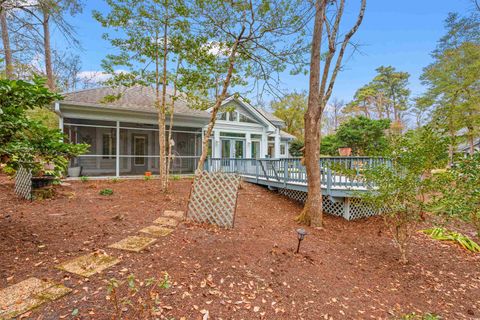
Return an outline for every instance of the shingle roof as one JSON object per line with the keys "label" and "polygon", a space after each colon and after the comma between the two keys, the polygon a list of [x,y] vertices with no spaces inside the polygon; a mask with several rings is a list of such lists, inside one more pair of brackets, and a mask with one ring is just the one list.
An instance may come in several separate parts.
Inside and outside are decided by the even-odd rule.
{"label": "shingle roof", "polygon": [[281,119],[277,117],[273,114],[264,110],[264,109],[257,107],[254,108],[263,115],[270,121],[276,123],[280,122],[283,123],[285,122]]}
{"label": "shingle roof", "polygon": [[[129,88],[123,87],[118,88],[110,87],[102,87],[77,91],[65,94],[62,102],[66,104],[71,103],[71,104],[97,107],[102,108],[102,107],[123,110],[139,111],[156,113],[157,111],[154,106],[155,96],[155,90],[151,87],[137,85]],[[205,111],[193,109],[189,107],[187,101],[179,97],[175,102],[174,114],[197,117],[208,118],[210,117],[209,113]],[[106,96],[116,95],[121,93],[120,98],[114,101],[102,102]],[[172,90],[168,87],[167,92],[167,105],[171,103],[171,98],[173,94]]]}

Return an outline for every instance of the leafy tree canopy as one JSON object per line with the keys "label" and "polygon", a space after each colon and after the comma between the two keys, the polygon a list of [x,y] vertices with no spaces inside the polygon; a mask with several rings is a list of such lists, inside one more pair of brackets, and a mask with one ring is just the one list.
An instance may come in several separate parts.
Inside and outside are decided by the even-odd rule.
{"label": "leafy tree canopy", "polygon": [[45,163],[54,164],[55,168],[53,173],[60,176],[67,167],[69,158],[85,152],[89,145],[79,144],[75,145],[63,142],[64,136],[59,129],[50,129],[40,122],[30,119],[27,115],[27,111],[46,106],[62,97],[45,87],[45,80],[36,77],[32,83],[20,80],[0,80],[0,156],[7,165],[7,171],[14,172],[20,165],[32,169],[34,174],[39,174],[42,170]]}
{"label": "leafy tree canopy", "polygon": [[307,104],[307,95],[304,91],[300,93],[291,93],[285,96],[280,100],[271,102],[271,105],[274,115],[281,119],[285,122],[286,126],[285,131],[298,137],[303,134],[304,122],[304,115],[306,110]]}
{"label": "leafy tree canopy", "polygon": [[388,143],[386,138],[385,131],[390,127],[390,119],[384,119],[377,120],[373,119],[369,119],[361,115],[360,117],[352,118],[348,121],[340,125],[340,126],[335,135],[336,139],[336,145],[339,147],[351,147],[354,155],[373,155],[381,153],[386,147]]}

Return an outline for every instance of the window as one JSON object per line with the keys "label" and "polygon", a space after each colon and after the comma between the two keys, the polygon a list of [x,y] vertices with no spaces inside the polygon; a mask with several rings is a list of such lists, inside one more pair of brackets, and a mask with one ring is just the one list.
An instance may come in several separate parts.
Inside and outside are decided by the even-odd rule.
{"label": "window", "polygon": [[254,139],[256,140],[260,140],[262,139],[262,135],[260,134],[251,134],[251,139],[254,140]]}
{"label": "window", "polygon": [[251,123],[255,123],[255,121],[251,119],[247,116],[241,113],[239,113],[239,121],[242,122]]}
{"label": "window", "polygon": [[227,118],[227,113],[225,112],[218,114],[217,117],[218,120],[225,120],[226,122]]}
{"label": "window", "polygon": [[260,158],[260,141],[252,141],[251,144],[251,158],[256,159],[256,158]]}
{"label": "window", "polygon": [[207,156],[212,157],[212,139],[209,139],[208,146]]}
{"label": "window", "polygon": [[286,145],[285,143],[281,143],[280,148],[280,154],[282,155],[286,155]]}
{"label": "window", "polygon": [[224,132],[220,132],[220,136],[223,137],[233,137],[244,138],[245,136],[245,134],[243,133]]}
{"label": "window", "polygon": [[116,138],[114,133],[104,133],[102,136],[102,149],[103,159],[111,159],[115,158],[116,154]]}
{"label": "window", "polygon": [[232,112],[229,112],[229,121],[236,122],[238,121],[238,112],[234,111],[230,111]]}

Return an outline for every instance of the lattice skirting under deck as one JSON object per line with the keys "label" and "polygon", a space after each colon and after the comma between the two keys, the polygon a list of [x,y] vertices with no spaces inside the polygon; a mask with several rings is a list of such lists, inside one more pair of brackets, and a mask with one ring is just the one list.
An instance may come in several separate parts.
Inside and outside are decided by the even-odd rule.
{"label": "lattice skirting under deck", "polygon": [[[323,195],[322,199],[323,211],[329,214],[343,217],[348,220],[352,220],[369,217],[377,214],[377,211],[373,208],[362,202],[362,200],[358,198],[354,198],[332,197]],[[279,189],[278,192],[294,200],[304,203],[307,198],[307,192],[287,189]]]}

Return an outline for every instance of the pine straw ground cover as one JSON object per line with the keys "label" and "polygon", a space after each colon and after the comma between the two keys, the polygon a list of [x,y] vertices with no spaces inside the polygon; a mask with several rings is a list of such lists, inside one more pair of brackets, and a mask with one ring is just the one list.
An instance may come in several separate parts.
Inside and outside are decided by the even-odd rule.
{"label": "pine straw ground cover", "polygon": [[[297,226],[293,219],[302,209],[298,204],[263,188],[245,183],[239,194],[235,229],[225,230],[183,222],[169,235],[161,238],[138,254],[107,247],[129,236],[146,236],[138,231],[150,225],[166,210],[186,210],[191,179],[173,181],[170,195],[163,195],[158,192],[158,180],[72,182],[70,186],[58,187],[55,199],[30,202],[17,199],[13,193],[13,182],[0,175],[0,289],[32,277],[49,280],[72,288],[72,292],[56,301],[45,304],[26,315],[30,319],[111,319],[113,312],[112,302],[106,299],[107,281],[112,278],[124,279],[133,272],[137,279],[160,278],[167,272],[170,280],[170,287],[160,290],[160,317],[179,319],[203,319],[207,313],[210,319],[392,319],[408,313],[435,313],[446,319],[480,319],[480,255],[470,254],[458,246],[432,240],[422,233],[415,234],[409,264],[404,266],[397,262],[397,253],[379,217],[352,222],[332,217],[326,217],[326,228],[322,230],[307,228],[308,234],[301,247],[301,254],[295,256]],[[99,248],[122,262],[86,279],[55,268],[63,262],[93,252]],[[113,195],[106,197],[98,194],[104,188],[113,189]],[[418,229],[431,227],[427,222]],[[469,236],[471,230],[462,229]]]}

